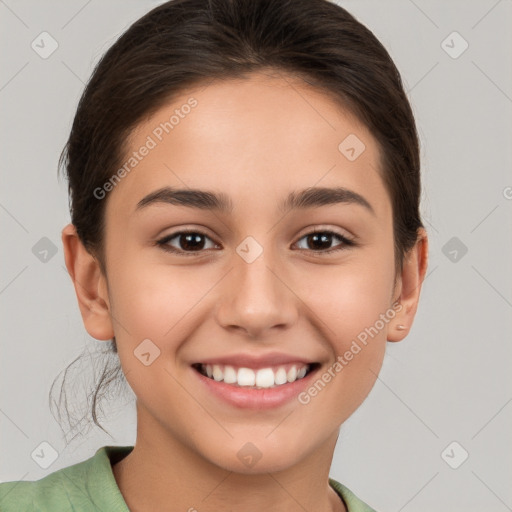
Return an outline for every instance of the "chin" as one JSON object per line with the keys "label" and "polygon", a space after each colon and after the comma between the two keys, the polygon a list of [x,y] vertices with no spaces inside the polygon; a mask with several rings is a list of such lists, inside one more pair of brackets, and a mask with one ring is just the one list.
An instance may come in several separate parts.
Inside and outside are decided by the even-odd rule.
{"label": "chin", "polygon": [[211,463],[228,471],[240,474],[249,475],[254,475],[271,473],[285,470],[297,464],[305,455],[304,450],[306,447],[297,440],[296,446],[285,446],[276,439],[274,442],[270,442],[263,435],[260,440],[250,441],[251,436],[245,436],[243,441],[238,442],[231,439],[229,443],[224,443],[224,448],[220,454],[217,448],[216,452],[203,453],[203,457],[207,458]]}

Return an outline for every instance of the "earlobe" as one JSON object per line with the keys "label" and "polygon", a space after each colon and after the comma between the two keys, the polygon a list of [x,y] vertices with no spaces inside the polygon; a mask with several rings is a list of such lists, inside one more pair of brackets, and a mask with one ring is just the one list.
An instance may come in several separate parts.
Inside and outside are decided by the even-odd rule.
{"label": "earlobe", "polygon": [[388,341],[394,342],[403,340],[407,335],[411,328],[417,309],[422,284],[424,280],[428,263],[428,237],[425,229],[421,228],[418,232],[418,237],[415,245],[408,253],[405,258],[401,275],[401,292],[398,300],[402,306],[400,310],[389,325],[387,336]]}
{"label": "earlobe", "polygon": [[99,340],[110,340],[114,335],[111,317],[105,277],[96,258],[87,251],[78,236],[74,224],[69,224],[62,229],[62,240],[66,267],[73,282],[85,328],[92,337]]}

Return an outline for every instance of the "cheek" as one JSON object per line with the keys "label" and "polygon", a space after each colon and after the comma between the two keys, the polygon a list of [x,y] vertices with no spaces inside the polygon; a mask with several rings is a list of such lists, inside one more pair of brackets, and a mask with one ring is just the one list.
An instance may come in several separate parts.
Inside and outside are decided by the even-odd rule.
{"label": "cheek", "polygon": [[[332,361],[331,376],[325,375],[330,381],[333,375],[331,390],[333,399],[337,404],[342,390],[344,407],[338,409],[343,416],[357,407],[373,386],[383,361],[387,338],[388,323],[396,314],[390,303],[390,298],[393,290],[394,262],[392,258],[377,259],[365,261],[361,260],[339,267],[335,272],[332,268],[308,274],[307,285],[304,291],[308,306],[320,320],[318,324],[330,346]],[[334,367],[336,360],[338,364]]]}
{"label": "cheek", "polygon": [[307,285],[304,290],[304,295],[307,299],[307,303],[325,324],[326,333],[328,338],[333,340],[333,345],[342,350],[348,340],[355,338],[361,331],[375,324],[379,317],[391,307],[390,300],[393,289],[393,262],[390,258],[373,263],[369,257],[366,262],[362,259],[337,267],[326,267],[320,271],[311,272],[307,274]]}
{"label": "cheek", "polygon": [[161,340],[175,338],[170,334],[179,329],[181,321],[191,312],[215,281],[209,278],[207,273],[186,266],[177,267],[140,263],[134,264],[119,266],[113,273],[111,280],[113,315],[121,319],[134,342],[138,339],[151,338],[157,343]]}
{"label": "cheek", "polygon": [[[214,284],[216,280],[203,272],[184,267],[176,267],[143,263],[137,264],[135,258],[131,264],[125,263],[119,266],[111,273],[112,305],[112,315],[118,322],[114,321],[119,357],[128,382],[139,398],[146,404],[157,404],[156,400],[162,399],[166,405],[162,405],[164,411],[169,408],[168,393],[181,399],[186,403],[187,398],[180,386],[169,375],[174,367],[173,362],[183,342],[188,338],[201,321],[198,317],[198,305],[205,294]],[[160,398],[153,390],[167,388]]]}

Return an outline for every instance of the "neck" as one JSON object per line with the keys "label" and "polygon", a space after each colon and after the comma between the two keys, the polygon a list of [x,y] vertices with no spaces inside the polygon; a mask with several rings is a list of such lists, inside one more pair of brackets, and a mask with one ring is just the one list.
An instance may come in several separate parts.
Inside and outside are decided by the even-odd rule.
{"label": "neck", "polygon": [[205,512],[223,510],[243,510],[247,512],[260,512],[264,510],[278,510],[282,512],[302,512],[307,509],[321,512],[346,512],[345,505],[328,483],[328,476],[338,432],[323,445],[319,447],[291,467],[273,472],[271,467],[266,471],[247,474],[231,471],[209,461],[191,447],[186,446],[167,431],[157,430],[152,425],[151,434],[138,427],[137,440],[131,453],[113,466],[113,473],[120,490],[131,512],[147,512],[154,509],[163,512]]}

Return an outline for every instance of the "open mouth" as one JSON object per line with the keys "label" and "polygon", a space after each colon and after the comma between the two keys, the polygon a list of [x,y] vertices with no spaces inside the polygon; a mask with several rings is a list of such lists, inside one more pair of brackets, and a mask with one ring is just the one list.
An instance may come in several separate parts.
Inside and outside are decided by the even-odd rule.
{"label": "open mouth", "polygon": [[266,389],[279,387],[296,381],[302,379],[317,369],[321,364],[317,363],[306,364],[300,363],[280,365],[256,369],[244,367],[235,367],[230,365],[194,363],[192,366],[195,370],[205,377],[218,382],[223,382],[238,387],[243,387],[257,389]]}

